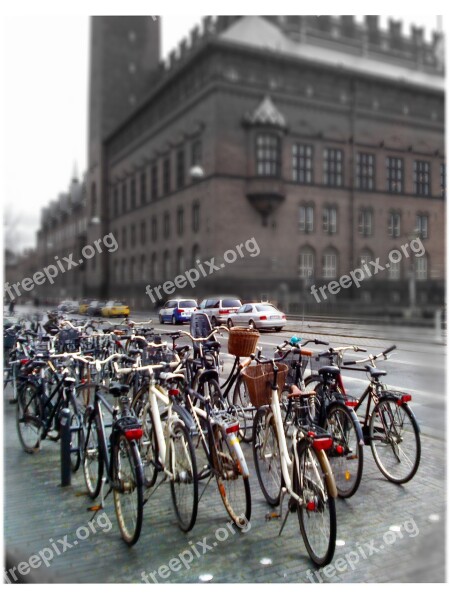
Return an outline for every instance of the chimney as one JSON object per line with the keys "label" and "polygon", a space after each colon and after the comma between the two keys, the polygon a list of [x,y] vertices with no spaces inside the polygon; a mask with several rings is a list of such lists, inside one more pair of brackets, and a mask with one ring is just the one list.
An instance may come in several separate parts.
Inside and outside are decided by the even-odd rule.
{"label": "chimney", "polygon": [[374,44],[378,44],[380,40],[379,17],[376,15],[369,15],[365,17],[367,32],[368,30],[368,35],[369,43]]}
{"label": "chimney", "polygon": [[344,37],[353,38],[355,34],[355,27],[354,16],[352,15],[345,15],[341,16],[341,28],[342,34]]}

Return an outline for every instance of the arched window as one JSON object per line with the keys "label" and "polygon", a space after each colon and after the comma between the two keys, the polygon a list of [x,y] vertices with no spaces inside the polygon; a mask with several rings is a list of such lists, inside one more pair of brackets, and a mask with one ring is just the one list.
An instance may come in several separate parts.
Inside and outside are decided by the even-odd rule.
{"label": "arched window", "polygon": [[298,267],[299,277],[302,279],[310,278],[314,275],[315,263],[315,253],[314,249],[309,246],[305,246],[300,249],[299,256]]}
{"label": "arched window", "polygon": [[273,134],[259,134],[256,139],[256,172],[258,176],[278,177],[280,174],[280,141],[278,136]]}
{"label": "arched window", "polygon": [[185,269],[185,264],[183,248],[179,247],[177,251],[176,260],[176,268],[177,274],[181,274]]}
{"label": "arched window", "polygon": [[323,277],[328,279],[332,279],[337,277],[338,267],[338,254],[336,249],[329,247],[324,251],[322,263],[323,263],[323,268],[322,273]]}
{"label": "arched window", "polygon": [[163,278],[166,280],[170,278],[171,269],[170,260],[170,254],[168,250],[164,250],[163,261]]}
{"label": "arched window", "polygon": [[152,282],[154,282],[158,280],[158,272],[157,253],[153,252],[151,259],[151,268],[150,277]]}
{"label": "arched window", "polygon": [[415,262],[415,274],[416,280],[421,281],[428,279],[428,258],[425,253],[422,257],[416,257]]}
{"label": "arched window", "polygon": [[197,244],[195,244],[192,249],[192,265],[196,265],[195,264],[197,260],[201,260],[200,257],[200,252],[199,245]]}

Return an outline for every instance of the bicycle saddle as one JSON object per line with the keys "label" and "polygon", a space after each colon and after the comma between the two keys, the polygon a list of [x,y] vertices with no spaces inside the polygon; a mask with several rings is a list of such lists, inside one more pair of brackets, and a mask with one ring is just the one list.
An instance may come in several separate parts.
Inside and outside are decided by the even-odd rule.
{"label": "bicycle saddle", "polygon": [[110,386],[109,391],[114,397],[118,397],[125,394],[129,391],[130,387],[130,386],[126,384],[115,383]]}
{"label": "bicycle saddle", "polygon": [[376,378],[387,375],[387,372],[384,370],[380,370],[382,369],[375,368],[369,365],[366,365],[366,368],[369,372],[372,377]]}
{"label": "bicycle saddle", "polygon": [[290,393],[288,394],[288,398],[306,397],[315,396],[316,394],[317,393],[313,390],[309,391],[303,391],[295,385],[291,385],[290,388]]}
{"label": "bicycle saddle", "polygon": [[220,342],[214,341],[207,341],[203,343],[203,347],[206,349],[210,349],[219,350],[221,346]]}
{"label": "bicycle saddle", "polygon": [[334,366],[324,366],[326,367],[321,367],[318,371],[319,375],[325,378],[335,378],[340,373],[340,369],[338,367]]}

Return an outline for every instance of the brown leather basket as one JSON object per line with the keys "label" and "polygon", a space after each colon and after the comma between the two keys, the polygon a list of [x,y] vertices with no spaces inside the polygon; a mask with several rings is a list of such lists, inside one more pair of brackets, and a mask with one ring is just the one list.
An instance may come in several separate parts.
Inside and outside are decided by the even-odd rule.
{"label": "brown leather basket", "polygon": [[[272,391],[272,384],[274,375],[272,363],[259,364],[248,366],[242,370],[242,375],[246,384],[251,403],[258,408],[271,403]],[[288,372],[288,364],[277,363],[278,368],[277,383],[279,390],[283,390]]]}
{"label": "brown leather basket", "polygon": [[252,328],[238,327],[232,327],[230,329],[228,341],[228,353],[238,357],[247,357],[254,353],[255,353],[257,342],[260,336],[259,332]]}

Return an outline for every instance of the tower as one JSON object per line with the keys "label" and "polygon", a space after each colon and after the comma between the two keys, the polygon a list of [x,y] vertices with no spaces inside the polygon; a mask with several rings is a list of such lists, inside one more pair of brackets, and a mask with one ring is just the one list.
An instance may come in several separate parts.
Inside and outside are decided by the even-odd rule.
{"label": "tower", "polygon": [[[109,233],[108,226],[107,187],[103,174],[104,170],[103,144],[105,139],[135,108],[149,92],[160,60],[160,19],[148,16],[93,16],[90,25],[90,54],[88,142],[87,195],[87,240],[88,244]],[[90,260],[86,266],[87,294],[103,297],[107,292],[108,266],[106,258],[100,254]]]}

